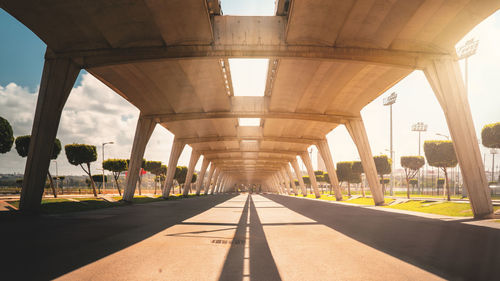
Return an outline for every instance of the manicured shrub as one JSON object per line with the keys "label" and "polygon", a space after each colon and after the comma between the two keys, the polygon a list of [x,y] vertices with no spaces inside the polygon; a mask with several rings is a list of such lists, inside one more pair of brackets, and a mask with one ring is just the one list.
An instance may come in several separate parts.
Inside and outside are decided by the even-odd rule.
{"label": "manicured shrub", "polygon": [[444,172],[444,176],[445,186],[448,201],[450,201],[449,183],[447,171],[447,168],[454,167],[458,164],[454,148],[452,141],[434,140],[424,141],[424,150],[427,161],[429,165],[440,168]]}
{"label": "manicured shrub", "polygon": [[482,143],[485,147],[492,148],[500,148],[500,122],[495,123],[489,124],[484,126],[481,132]]}
{"label": "manicured shrub", "polygon": [[409,200],[410,196],[410,180],[414,178],[418,172],[421,167],[425,164],[425,160],[424,157],[420,156],[402,156],[401,159],[401,166],[404,168],[407,185],[407,197]]}
{"label": "manicured shrub", "polygon": [[[70,164],[77,166],[79,165],[89,177],[90,181],[93,191],[95,197],[97,197],[97,193],[94,182],[92,178],[91,170],[90,165],[93,161],[94,163],[97,159],[97,153],[96,146],[83,144],[69,144],[65,146],[65,150],[67,158]],[[84,163],[87,168],[85,170]]]}
{"label": "manicured shrub", "polygon": [[12,147],[14,141],[13,132],[12,128],[9,122],[5,119],[1,117],[0,118],[0,153],[4,154],[10,151]]}
{"label": "manicured shrub", "polygon": [[126,159],[108,159],[103,162],[103,168],[107,170],[112,172],[117,188],[118,191],[120,196],[122,195],[119,183],[118,182],[119,176],[120,178],[121,173],[127,171],[128,167],[128,165]]}

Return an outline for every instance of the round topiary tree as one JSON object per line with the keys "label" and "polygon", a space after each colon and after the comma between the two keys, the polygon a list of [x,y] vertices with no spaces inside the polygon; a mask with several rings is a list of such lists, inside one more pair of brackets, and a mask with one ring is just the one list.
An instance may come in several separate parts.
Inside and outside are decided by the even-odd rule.
{"label": "round topiary tree", "polygon": [[[91,170],[90,166],[91,162],[95,162],[97,159],[97,153],[96,146],[83,144],[70,144],[65,146],[65,150],[67,158],[70,164],[77,166],[79,165],[83,170],[89,177],[91,186],[92,187],[94,196],[97,197],[97,194],[95,184],[92,178]],[[83,165],[84,163],[87,167],[87,170]]]}
{"label": "round topiary tree", "polygon": [[5,119],[1,117],[0,118],[0,153],[3,154],[9,152],[11,149],[14,141],[13,132],[12,128],[9,122]]}
{"label": "round topiary tree", "polygon": [[350,189],[350,184],[349,182],[352,176],[352,168],[353,162],[351,161],[347,161],[343,162],[338,162],[337,164],[336,171],[338,179],[340,183],[345,182],[347,183],[348,191],[348,196],[351,196]]}
{"label": "round topiary tree", "polygon": [[376,167],[377,172],[380,176],[383,190],[384,195],[385,194],[386,188],[385,189],[386,183],[386,182],[384,178],[384,175],[389,174],[391,173],[392,169],[391,170],[392,160],[386,155],[381,155],[379,156],[374,156],[374,160]]}
{"label": "round topiary tree", "polygon": [[365,173],[364,172],[364,171],[361,161],[353,161],[352,169],[352,173],[354,174],[358,174],[359,179],[360,183],[361,191],[363,197],[365,197],[364,185],[361,179],[361,174]]}
{"label": "round topiary tree", "polygon": [[409,200],[410,196],[410,179],[413,179],[416,175],[421,167],[425,164],[425,160],[423,156],[402,156],[401,159],[401,166],[404,168],[407,186],[407,197]]}
{"label": "round topiary tree", "polygon": [[445,187],[447,195],[447,200],[450,201],[449,182],[447,171],[447,168],[455,167],[458,163],[456,155],[452,141],[434,140],[424,141],[424,148],[425,156],[429,165],[436,167],[440,169],[444,172]]}
{"label": "round topiary tree", "polygon": [[107,170],[112,172],[120,197],[122,195],[119,183],[118,182],[119,176],[120,178],[121,173],[127,171],[128,167],[127,162],[125,159],[108,159],[103,162],[103,168]]}
{"label": "round topiary tree", "polygon": [[485,147],[492,148],[500,148],[500,122],[495,123],[489,124],[484,126],[481,132],[482,143]]}
{"label": "round topiary tree", "polygon": [[[19,155],[24,158],[28,156],[31,136],[30,135],[26,135],[24,136],[20,136],[15,139],[15,148]],[[60,140],[56,138],[53,145],[52,152],[50,159],[53,160],[57,159],[57,158],[61,151],[61,144]],[[57,191],[54,184],[53,178],[51,175],[49,169],[47,172],[50,185],[51,188],[53,192],[54,197],[57,198]]]}

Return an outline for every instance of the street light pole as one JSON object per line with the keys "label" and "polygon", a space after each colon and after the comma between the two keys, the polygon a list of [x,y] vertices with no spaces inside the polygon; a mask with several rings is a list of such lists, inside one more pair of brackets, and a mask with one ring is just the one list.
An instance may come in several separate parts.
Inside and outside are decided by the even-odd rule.
{"label": "street light pole", "polygon": [[105,188],[105,170],[103,165],[104,159],[105,161],[104,152],[104,146],[107,144],[114,144],[114,142],[110,141],[112,142],[108,142],[102,143],[102,185],[104,190]]}
{"label": "street light pole", "polygon": [[[421,133],[427,131],[427,124],[425,124],[422,122],[417,122],[416,124],[412,125],[412,126],[411,130],[414,131],[418,132],[418,156],[421,156]],[[418,178],[420,179],[421,175],[420,171],[422,170],[419,167],[418,174]],[[417,181],[417,190],[419,190],[420,182],[420,181],[421,180]]]}
{"label": "street light pole", "polygon": [[51,161],[55,162],[56,168],[56,191],[58,188],[58,169],[57,160],[53,160]]}
{"label": "street light pole", "polygon": [[491,181],[494,182],[495,180],[494,174],[495,172],[494,165],[495,159],[495,155],[497,152],[495,148],[492,148],[490,151],[490,152],[492,155],[492,166],[491,177]]}
{"label": "street light pole", "polygon": [[476,53],[479,41],[474,39],[475,38],[472,38],[467,41],[460,48],[459,46],[458,52],[459,60],[464,59],[465,59],[465,83],[466,91],[468,94],[468,58]]}
{"label": "street light pole", "polygon": [[396,101],[398,95],[394,92],[386,98],[383,99],[383,105],[385,106],[389,106],[390,108],[390,157],[392,162],[390,184],[391,182],[390,189],[390,195],[393,196],[394,182],[394,171],[395,163],[394,159],[393,142],[393,137],[392,106]]}

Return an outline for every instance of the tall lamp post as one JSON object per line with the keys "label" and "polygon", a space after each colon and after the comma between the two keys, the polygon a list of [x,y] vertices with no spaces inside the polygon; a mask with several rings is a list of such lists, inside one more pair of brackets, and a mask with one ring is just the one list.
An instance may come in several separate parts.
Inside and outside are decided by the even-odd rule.
{"label": "tall lamp post", "polygon": [[497,154],[497,152],[495,148],[491,148],[493,149],[490,149],[490,153],[492,154],[492,163],[491,180],[493,182],[495,182],[495,176],[494,178],[495,171],[494,166],[495,158],[495,154]]}
{"label": "tall lamp post", "polygon": [[387,97],[383,99],[383,105],[385,106],[389,106],[390,110],[390,157],[392,161],[391,173],[391,177],[390,182],[391,182],[390,191],[390,195],[393,196],[394,182],[394,173],[393,173],[395,165],[394,157],[393,144],[393,139],[392,110],[392,105],[396,102],[397,96],[398,95],[394,92]]}
{"label": "tall lamp post", "polygon": [[[417,132],[418,132],[418,156],[421,156],[421,133],[427,131],[427,129],[428,125],[422,122],[417,122],[417,123],[412,125],[411,130]],[[421,177],[420,168],[418,171],[418,178],[420,179]],[[419,180],[417,183],[417,190],[419,190],[420,182]]]}
{"label": "tall lamp post", "polygon": [[108,142],[102,143],[102,185],[104,190],[105,188],[105,170],[103,165],[104,159],[105,161],[104,152],[104,146],[107,144],[114,144],[114,142],[110,141],[112,142]]}
{"label": "tall lamp post", "polygon": [[54,162],[56,166],[56,190],[58,190],[58,167],[57,160],[52,160],[52,162]]}
{"label": "tall lamp post", "polygon": [[468,92],[468,58],[476,53],[479,41],[473,38],[472,38],[467,41],[462,46],[458,48],[458,57],[461,61],[461,59],[465,59],[465,84],[467,94]]}

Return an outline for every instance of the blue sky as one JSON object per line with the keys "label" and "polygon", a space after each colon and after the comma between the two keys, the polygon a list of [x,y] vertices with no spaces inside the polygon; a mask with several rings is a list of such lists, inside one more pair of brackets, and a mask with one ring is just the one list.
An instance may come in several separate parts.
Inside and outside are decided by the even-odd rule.
{"label": "blue sky", "polygon": [[[66,104],[61,120],[58,136],[64,144],[76,142],[98,145],[107,141],[115,141],[115,145],[106,146],[106,155],[115,158],[129,158],[133,136],[138,115],[138,110],[83,70]],[[0,114],[11,122],[16,136],[30,134],[38,87],[42,71],[45,46],[33,33],[0,8],[0,36],[3,40],[0,46]],[[364,108],[362,113],[370,140],[373,154],[387,153],[389,136],[389,110],[381,104],[383,98],[394,91],[398,93],[398,100],[394,107],[394,144],[397,160],[402,155],[416,154],[418,149],[416,133],[410,131],[411,124],[422,121],[430,125],[427,133],[423,133],[423,139],[443,139],[435,133],[449,134],[443,113],[435,97],[422,72],[417,70]],[[481,40],[477,54],[470,59],[470,102],[478,137],[480,130],[484,124],[500,121],[500,53],[497,48],[500,44],[500,13],[497,12],[474,29],[462,41],[472,37]],[[252,1],[222,0],[224,15],[271,15],[274,10],[274,1]],[[342,125],[327,135],[335,162],[359,159],[355,146]],[[158,125],[144,154],[147,159],[168,162],[173,135]],[[0,156],[0,173],[24,172],[25,159],[21,158],[13,151]],[[81,170],[68,164],[62,152],[58,159],[58,166],[61,174],[82,174]],[[181,154],[180,165],[188,165],[190,151],[189,147]],[[488,150],[481,148],[486,157],[487,169],[491,168],[491,156]]]}

